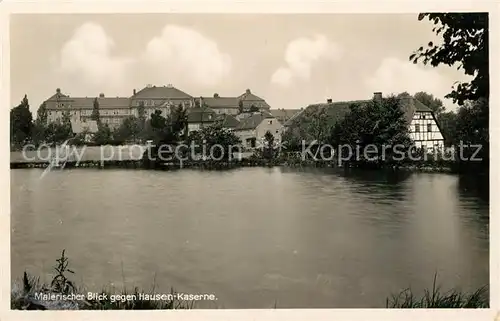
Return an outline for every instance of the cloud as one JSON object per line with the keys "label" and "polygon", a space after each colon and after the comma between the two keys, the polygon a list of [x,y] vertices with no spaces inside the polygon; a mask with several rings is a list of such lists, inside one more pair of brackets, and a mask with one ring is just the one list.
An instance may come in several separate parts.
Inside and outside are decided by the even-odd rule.
{"label": "cloud", "polygon": [[168,25],[163,28],[161,35],[150,40],[147,44],[141,59],[148,67],[150,74],[160,79],[168,79],[169,82],[207,86],[212,86],[224,80],[229,75],[232,63],[231,58],[228,54],[221,51],[216,42],[209,38],[194,30],[179,26],[173,25]]}
{"label": "cloud", "polygon": [[437,69],[428,69],[420,65],[414,64],[408,61],[404,61],[397,58],[391,57],[383,60],[373,75],[365,79],[365,83],[373,92],[377,91],[381,91],[385,94],[406,92],[413,94],[420,91],[424,91],[432,94],[442,100],[451,90],[452,83],[450,83],[450,79],[443,76],[439,73]]}
{"label": "cloud", "polygon": [[208,86],[215,85],[226,79],[231,69],[231,57],[220,50],[216,42],[191,29],[174,25],[166,25],[159,36],[147,41],[143,50],[133,57],[122,57],[112,54],[115,44],[113,40],[100,25],[92,22],[87,22],[76,29],[73,35],[63,46],[56,60],[58,75],[64,77],[65,82],[72,82],[72,87],[79,91],[71,94],[93,93],[102,91],[119,92],[124,93],[131,89],[124,87],[143,82],[164,84],[171,83],[177,86]]}
{"label": "cloud", "polygon": [[114,47],[114,41],[109,37],[101,26],[95,23],[87,22],[79,27],[74,33],[72,37],[63,45],[60,54],[58,66],[58,71],[71,80],[81,85],[97,89],[116,87],[120,85],[125,78],[130,67],[134,59],[115,56],[111,55],[111,51]]}
{"label": "cloud", "polygon": [[324,35],[318,35],[308,38],[306,37],[298,38],[290,42],[287,46],[285,52],[284,59],[286,63],[286,67],[281,67],[275,71],[271,77],[271,83],[283,86],[289,86],[295,79],[307,80],[311,77],[312,67],[321,60],[337,61],[342,55],[342,48],[338,45],[329,41]]}

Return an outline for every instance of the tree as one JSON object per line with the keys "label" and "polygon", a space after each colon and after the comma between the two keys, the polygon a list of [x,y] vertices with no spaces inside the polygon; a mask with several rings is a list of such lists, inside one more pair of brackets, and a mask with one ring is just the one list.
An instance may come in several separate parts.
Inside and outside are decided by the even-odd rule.
{"label": "tree", "polygon": [[275,148],[274,143],[274,138],[273,134],[269,131],[267,131],[264,136],[263,157],[267,159],[273,159],[274,157],[274,152]]}
{"label": "tree", "polygon": [[238,109],[239,113],[243,113],[244,111],[243,101],[241,100],[239,100],[238,103]]}
{"label": "tree", "polygon": [[[351,104],[349,112],[341,121],[337,123],[331,131],[331,136],[330,140],[337,146],[345,145],[350,146],[350,150],[353,152],[359,148],[361,152],[356,159],[350,161],[356,163],[363,163],[367,161],[376,159],[378,163],[387,161],[392,162],[394,154],[393,153],[396,146],[404,147],[404,151],[411,145],[411,141],[409,137],[408,124],[404,112],[400,106],[400,99],[394,96],[385,98],[381,102],[373,100],[363,105],[355,104]],[[368,154],[364,155],[365,147]],[[341,150],[345,153],[349,150]],[[352,155],[341,155],[347,157]],[[370,145],[370,150],[366,147]],[[387,149],[384,147],[392,147]]]}
{"label": "tree", "polygon": [[140,101],[137,109],[138,113],[138,118],[140,122],[140,124],[144,125],[146,118],[146,113],[144,103],[143,101]]}
{"label": "tree", "polygon": [[441,35],[444,41],[440,44],[428,43],[427,48],[420,47],[408,58],[415,63],[421,61],[425,64],[429,64],[435,67],[441,64],[452,66],[458,64],[457,70],[463,70],[466,74],[475,78],[470,82],[460,83],[445,97],[451,98],[460,105],[469,100],[475,101],[481,98],[489,98],[489,36],[488,13],[423,13],[418,16],[419,20],[427,19],[435,25],[432,30],[439,36]]}
{"label": "tree", "polygon": [[424,13],[419,15],[419,20],[427,19],[434,23],[433,32],[443,37],[443,43],[439,45],[429,42],[426,49],[421,47],[409,57],[414,63],[421,61],[425,64],[430,63],[433,67],[443,64],[450,66],[459,64],[457,70],[463,70],[465,74],[473,77],[472,81],[458,84],[445,98],[451,98],[461,106],[458,111],[456,121],[455,141],[462,141],[474,145],[480,145],[482,162],[469,162],[469,159],[459,159],[460,170],[477,172],[479,170],[489,170],[489,77],[489,22],[488,13]]}
{"label": "tree", "polygon": [[448,112],[444,112],[438,115],[437,120],[441,130],[446,146],[450,146],[454,145],[458,143],[456,135],[457,114],[453,110]]}
{"label": "tree", "polygon": [[46,104],[44,101],[39,107],[37,111],[37,116],[34,122],[33,121],[32,136],[32,140],[34,144],[38,146],[40,144],[46,141],[47,131],[47,115]]}
{"label": "tree", "polygon": [[94,142],[98,145],[105,145],[110,143],[112,139],[112,135],[111,130],[108,124],[106,123],[100,125],[96,134],[95,132],[94,138]]}
{"label": "tree", "polygon": [[39,107],[37,111],[37,114],[36,121],[41,124],[46,125],[48,116],[47,113],[46,104],[44,101]]}
{"label": "tree", "polygon": [[323,143],[329,133],[331,129],[329,123],[329,118],[327,113],[326,108],[322,108],[318,113],[314,115],[307,125],[307,130],[318,143]]}
{"label": "tree", "polygon": [[209,158],[228,160],[232,151],[231,147],[239,146],[241,144],[241,140],[232,132],[226,128],[224,128],[221,122],[216,122],[215,124],[201,128],[202,129],[190,133],[187,139],[188,146],[195,146],[191,144],[195,144],[199,147],[195,151],[200,155]]}
{"label": "tree", "polygon": [[91,120],[93,120],[97,122],[98,126],[100,125],[100,118],[99,103],[97,97],[94,100],[93,104],[93,108],[91,116]]}
{"label": "tree", "polygon": [[134,116],[126,117],[118,128],[115,133],[115,138],[117,141],[124,142],[131,140],[136,141],[141,130],[140,123],[139,119]]}
{"label": "tree", "polygon": [[24,143],[31,138],[33,124],[32,123],[33,119],[31,111],[29,109],[29,104],[28,99],[26,94],[20,103],[16,108],[11,109],[10,114],[10,127],[11,143],[18,147]]}
{"label": "tree", "polygon": [[251,105],[249,111],[250,112],[259,112],[259,108],[254,105]]}
{"label": "tree", "polygon": [[436,116],[436,117],[440,114],[445,111],[445,108],[442,101],[431,94],[429,94],[425,92],[418,92],[414,94],[414,98],[421,102],[432,110]]}
{"label": "tree", "polygon": [[72,134],[71,125],[66,123],[66,124],[58,120],[58,121],[54,122],[50,122],[47,126],[45,133],[46,142],[47,141],[55,144],[59,144],[72,137]]}

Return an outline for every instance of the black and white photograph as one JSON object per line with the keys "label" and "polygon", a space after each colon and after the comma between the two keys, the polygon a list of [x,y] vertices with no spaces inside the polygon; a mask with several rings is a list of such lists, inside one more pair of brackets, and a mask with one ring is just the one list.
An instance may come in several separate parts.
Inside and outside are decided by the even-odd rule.
{"label": "black and white photograph", "polygon": [[393,309],[490,309],[490,274],[490,42],[491,12],[458,12],[346,13],[192,13],[188,12],[70,13],[14,13],[9,15],[10,65],[10,310],[96,310]]}

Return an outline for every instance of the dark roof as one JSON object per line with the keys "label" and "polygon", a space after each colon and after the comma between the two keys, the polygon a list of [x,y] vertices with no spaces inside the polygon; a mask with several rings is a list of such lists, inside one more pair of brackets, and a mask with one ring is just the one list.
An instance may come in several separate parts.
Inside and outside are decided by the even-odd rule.
{"label": "dark roof", "polygon": [[241,123],[233,116],[228,114],[224,114],[217,118],[222,122],[222,126],[226,128],[235,128]]}
{"label": "dark roof", "polygon": [[214,122],[217,118],[217,114],[212,110],[208,108],[204,108],[196,107],[197,108],[192,108],[188,109],[188,113],[187,118],[188,123],[195,123],[210,122]]}
{"label": "dark roof", "polygon": [[202,97],[203,102],[207,107],[214,108],[239,108],[239,99],[236,97]]}
{"label": "dark roof", "polygon": [[[72,106],[69,108],[93,108],[95,97],[69,97],[61,94],[59,101],[65,104],[63,107],[62,104],[59,108],[63,109],[68,107],[68,104]],[[99,108],[127,108],[130,106],[130,102],[129,98],[121,97],[96,97],[99,104]],[[52,99],[55,95],[46,101],[54,102],[58,98]],[[46,107],[50,109],[57,108],[55,105],[51,105]]]}
{"label": "dark roof", "polygon": [[273,118],[275,117],[270,114],[271,113],[257,112],[250,116],[241,120],[239,124],[235,129],[236,130],[242,130],[255,129],[264,119]]}
{"label": "dark roof", "polygon": [[423,103],[416,99],[412,99],[414,100],[415,110],[417,112],[433,112],[429,107],[423,104]]}
{"label": "dark roof", "polygon": [[135,99],[173,99],[192,99],[193,97],[186,93],[172,86],[147,86],[139,91],[130,98]]}
{"label": "dark roof", "polygon": [[284,120],[288,120],[289,119],[302,110],[300,109],[272,109],[268,111],[275,117],[279,119],[280,118]]}
{"label": "dark roof", "polygon": [[[331,126],[342,120],[349,111],[351,105],[356,104],[362,105],[372,100],[359,100],[357,101],[335,102],[331,103],[315,104],[310,105],[287,121],[285,125],[288,127],[295,127],[305,120],[309,117],[316,115],[323,111],[327,113]],[[400,97],[400,103],[401,107],[405,113],[405,117],[408,123],[410,123],[415,112],[432,112],[432,110],[419,101],[410,96],[406,97]]]}
{"label": "dark roof", "polygon": [[236,98],[240,99],[238,100],[249,101],[247,100],[254,101],[263,101],[265,100],[261,98],[252,93],[248,90],[246,92]]}
{"label": "dark roof", "polygon": [[55,94],[48,99],[46,100],[49,101],[54,101],[65,100],[69,98],[70,97],[61,93],[57,93]]}
{"label": "dark roof", "polygon": [[270,108],[270,107],[265,100],[258,96],[252,93],[251,92],[251,91],[247,89],[246,92],[241,95],[237,97],[237,99],[248,103],[255,102],[259,102],[266,108]]}

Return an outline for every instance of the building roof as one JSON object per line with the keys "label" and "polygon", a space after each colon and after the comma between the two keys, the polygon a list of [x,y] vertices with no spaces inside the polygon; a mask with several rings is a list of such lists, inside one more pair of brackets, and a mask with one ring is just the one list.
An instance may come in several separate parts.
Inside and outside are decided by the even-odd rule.
{"label": "building roof", "polygon": [[194,107],[196,108],[192,108],[188,109],[187,119],[188,123],[196,123],[215,122],[217,118],[217,114],[211,109],[207,108]]}
{"label": "building roof", "polygon": [[58,92],[45,101],[50,102],[59,102],[61,103],[60,107],[55,104],[50,104],[46,107],[49,109],[63,109],[68,107],[71,108],[93,108],[94,102],[96,98],[99,104],[99,108],[127,108],[130,106],[130,102],[129,98],[123,97],[71,97]]}
{"label": "building roof", "polygon": [[46,100],[49,101],[53,101],[66,100],[70,97],[59,92],[56,92],[55,94],[48,99]]}
{"label": "building roof", "polygon": [[269,113],[261,112],[257,112],[252,115],[248,117],[241,120],[239,124],[235,129],[236,130],[245,130],[254,129],[265,119],[274,119],[276,118]]}
{"label": "building roof", "polygon": [[[97,100],[99,104],[99,108],[129,108],[130,99],[123,97],[98,97]],[[71,99],[70,103],[72,107],[77,108],[88,107],[93,108],[94,100],[97,98],[84,98],[76,97]]]}
{"label": "building roof", "polygon": [[246,92],[237,97],[239,100],[246,101],[263,101],[265,100],[257,96],[250,91],[250,89],[247,89]]}
{"label": "building roof", "polygon": [[[285,123],[285,126],[290,127],[296,127],[303,121],[307,121],[306,119],[318,114],[323,111],[325,111],[332,126],[343,119],[350,110],[350,106],[354,104],[358,104],[362,105],[367,103],[372,100],[359,100],[357,101],[336,102],[328,103],[314,104],[310,105],[300,112],[295,115]],[[432,112],[432,110],[416,99],[410,96],[400,97],[400,105],[404,112],[407,122],[410,123],[415,112]]]}
{"label": "building roof", "polygon": [[244,105],[247,105],[253,102],[258,102],[264,106],[262,107],[264,107],[269,109],[270,107],[265,100],[258,96],[254,94],[249,90],[251,89],[247,89],[246,92],[236,98],[247,104]]}
{"label": "building roof", "polygon": [[234,116],[227,114],[223,114],[217,119],[222,122],[222,126],[226,128],[236,128],[240,123]]}
{"label": "building roof", "polygon": [[236,97],[201,97],[205,105],[210,108],[239,108],[239,99]]}
{"label": "building roof", "polygon": [[194,98],[190,95],[170,85],[168,86],[147,86],[139,91],[130,98],[132,99],[190,99]]}
{"label": "building roof", "polygon": [[271,109],[270,112],[273,116],[279,119],[280,118],[286,120],[290,119],[292,117],[301,111],[301,109]]}
{"label": "building roof", "polygon": [[85,131],[87,131],[90,133],[96,133],[98,130],[98,126],[96,121],[92,120],[84,122],[75,120],[71,120],[71,128],[73,133],[75,134],[79,134]]}

